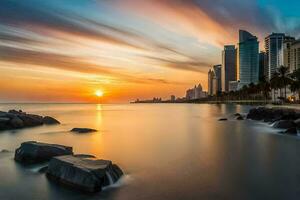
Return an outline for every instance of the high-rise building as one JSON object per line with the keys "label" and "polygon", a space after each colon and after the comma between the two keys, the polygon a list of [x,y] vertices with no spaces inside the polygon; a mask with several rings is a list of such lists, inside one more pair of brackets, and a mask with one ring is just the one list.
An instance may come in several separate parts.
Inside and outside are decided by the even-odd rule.
{"label": "high-rise building", "polygon": [[267,61],[267,57],[265,52],[261,51],[259,54],[259,80],[262,80],[262,78],[267,77],[268,77],[268,72]]}
{"label": "high-rise building", "polygon": [[220,65],[215,65],[209,70],[208,75],[208,95],[213,96],[211,95],[215,95],[222,91],[222,81],[221,83],[222,77],[222,66]]}
{"label": "high-rise building", "polygon": [[240,82],[239,84],[239,88],[240,88],[251,83],[257,83],[259,79],[259,43],[256,36],[254,36],[250,33],[246,31],[240,29],[239,33],[238,54],[238,78]]}
{"label": "high-rise building", "polygon": [[295,70],[300,68],[300,40],[296,40],[298,41],[293,42],[291,46],[291,57],[290,61],[291,63],[290,70],[291,72]]}
{"label": "high-rise building", "polygon": [[213,79],[215,75],[214,76],[214,72],[211,68],[208,73],[208,95],[212,96],[213,94]]}
{"label": "high-rise building", "polygon": [[291,72],[295,69],[292,65],[291,59],[293,59],[290,57],[294,56],[292,54],[291,48],[293,44],[296,41],[294,37],[285,37],[283,45],[283,65],[286,67],[288,67],[290,72]]}
{"label": "high-rise building", "polygon": [[280,66],[283,65],[283,43],[285,38],[285,34],[283,33],[273,33],[265,38],[265,47],[267,59],[268,73],[268,78],[271,79],[273,75]]}
{"label": "high-rise building", "polygon": [[236,71],[237,66],[236,61],[236,54],[237,54],[236,50],[235,45],[226,45],[225,47],[224,45],[224,50],[222,52],[222,91],[224,91],[228,92],[229,90],[229,82],[232,81],[236,81],[237,79],[237,69]]}
{"label": "high-rise building", "polygon": [[215,76],[213,82],[213,92],[215,95],[222,91],[222,65],[218,64],[220,65],[215,65],[214,64],[213,69]]}

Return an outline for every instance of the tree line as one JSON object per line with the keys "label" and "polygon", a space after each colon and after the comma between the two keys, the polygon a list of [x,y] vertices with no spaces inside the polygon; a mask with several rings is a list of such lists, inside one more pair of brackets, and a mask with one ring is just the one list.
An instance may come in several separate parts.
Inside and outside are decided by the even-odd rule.
{"label": "tree line", "polygon": [[[220,92],[216,95],[209,99],[222,101],[227,100],[263,100],[267,101],[272,98],[271,93],[272,89],[279,91],[279,99],[283,101],[288,101],[287,96],[287,89],[289,88],[291,92],[294,92],[298,94],[298,99],[300,99],[300,68],[289,74],[289,68],[284,66],[280,66],[273,75],[270,81],[265,77],[260,78],[259,82],[257,84],[251,83],[248,85],[244,85],[240,90],[236,91],[224,92]],[[275,99],[275,92],[273,92],[273,99]]]}

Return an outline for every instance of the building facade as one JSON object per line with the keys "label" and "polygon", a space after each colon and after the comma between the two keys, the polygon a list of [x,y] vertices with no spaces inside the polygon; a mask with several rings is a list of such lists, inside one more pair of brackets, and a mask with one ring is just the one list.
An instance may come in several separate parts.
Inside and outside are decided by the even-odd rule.
{"label": "building facade", "polygon": [[259,80],[262,80],[265,76],[267,79],[268,75],[267,59],[266,53],[262,51],[259,54]]}
{"label": "building facade", "polygon": [[236,45],[226,45],[225,47],[224,45],[224,49],[222,52],[222,75],[221,79],[222,83],[222,91],[227,92],[229,91],[229,82],[232,81],[236,81],[237,79],[237,62],[236,64],[237,57],[236,59],[237,52],[235,46]]}
{"label": "building facade", "polygon": [[280,66],[283,65],[283,43],[285,38],[285,34],[283,33],[273,33],[265,38],[265,47],[267,59],[268,73],[268,78],[271,79],[273,75]]}
{"label": "building facade", "polygon": [[285,37],[283,45],[283,65],[286,67],[288,67],[290,72],[294,71],[293,70],[292,63],[291,64],[292,55],[291,48],[294,42],[296,41],[294,37]]}
{"label": "building facade", "polygon": [[197,87],[195,84],[194,88],[188,89],[186,92],[186,99],[189,100],[194,100],[203,98],[207,97],[207,92],[203,91],[201,84],[200,83]]}
{"label": "building facade", "polygon": [[222,92],[222,65],[215,65],[209,70],[208,75],[208,95],[213,96],[213,95],[217,95],[218,93]]}
{"label": "building facade", "polygon": [[254,36],[250,33],[246,31],[240,29],[239,34],[238,55],[238,78],[240,82],[239,84],[239,88],[241,88],[245,85],[247,85],[251,83],[255,83],[256,84],[259,80],[259,43],[256,36]]}
{"label": "building facade", "polygon": [[290,63],[291,61],[290,70],[291,72],[295,70],[300,68],[300,40],[298,40],[293,43],[292,42],[291,49],[290,47],[291,52]]}

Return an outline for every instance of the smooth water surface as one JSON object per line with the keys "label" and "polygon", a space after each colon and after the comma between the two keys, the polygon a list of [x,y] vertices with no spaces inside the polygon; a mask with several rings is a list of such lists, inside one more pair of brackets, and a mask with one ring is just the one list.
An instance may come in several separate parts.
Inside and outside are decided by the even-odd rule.
{"label": "smooth water surface", "polygon": [[[266,124],[249,120],[237,121],[231,116],[236,112],[245,113],[252,107],[235,105],[181,104],[142,104],[120,105],[68,104],[0,104],[0,110],[21,109],[29,113],[52,116],[61,121],[62,125],[36,127],[21,130],[0,132],[0,149],[9,149],[11,153],[0,153],[0,199],[10,200],[17,199],[56,199],[109,199],[132,200],[163,200],[167,199],[178,200],[203,199],[207,200],[244,199],[300,199],[300,140],[296,137],[280,135]],[[42,174],[37,172],[37,166],[31,167],[24,167],[15,163],[13,159],[14,151],[22,142],[32,140],[73,146],[75,153],[93,154],[99,158],[109,159],[116,163],[125,171],[126,175],[115,187],[108,188],[101,192],[93,195],[84,194],[52,183]],[[68,131],[74,127],[96,128],[99,132],[88,134],[75,134]],[[221,122],[217,119],[224,116],[229,117],[229,121]]]}

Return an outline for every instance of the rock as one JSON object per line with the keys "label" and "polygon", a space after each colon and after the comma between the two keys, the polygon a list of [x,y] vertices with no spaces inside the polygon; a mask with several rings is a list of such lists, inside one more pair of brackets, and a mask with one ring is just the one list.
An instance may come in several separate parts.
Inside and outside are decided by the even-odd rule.
{"label": "rock", "polygon": [[297,135],[297,128],[295,127],[293,127],[288,129],[283,133],[288,134]]}
{"label": "rock", "polygon": [[263,120],[266,122],[271,122],[277,120],[294,120],[298,118],[300,118],[300,112],[299,110],[284,108],[272,108],[262,107],[258,107],[250,110],[247,116],[248,119],[259,120]]}
{"label": "rock", "polygon": [[47,125],[61,124],[60,123],[60,122],[54,118],[49,116],[45,116],[43,119],[43,123]]}
{"label": "rock", "polygon": [[236,120],[243,120],[245,119],[241,116],[236,117]]}
{"label": "rock", "polygon": [[89,128],[74,128],[70,131],[72,132],[81,133],[86,133],[97,132],[97,130]]}
{"label": "rock", "polygon": [[221,118],[217,121],[227,121],[229,119],[225,118]]}
{"label": "rock", "polygon": [[235,113],[234,116],[237,117],[242,116],[240,113]]}
{"label": "rock", "polygon": [[29,141],[21,144],[21,145],[15,152],[15,157],[14,159],[18,162],[25,164],[32,164],[47,161],[51,159],[52,157],[56,156],[65,155],[69,155],[73,154],[72,147],[65,146],[61,145],[53,144],[42,143],[33,141]]}
{"label": "rock", "polygon": [[22,119],[24,123],[24,126],[27,127],[32,127],[36,126],[43,125],[43,117],[38,115],[28,114],[22,114],[17,116]]}
{"label": "rock", "polygon": [[9,150],[5,149],[1,150],[1,153],[9,153]]}
{"label": "rock", "polygon": [[300,118],[299,118],[295,120],[294,121],[295,125],[299,128],[300,128]]}
{"label": "rock", "polygon": [[41,168],[37,171],[40,173],[46,173],[48,169],[48,166],[46,166]]}
{"label": "rock", "polygon": [[72,187],[86,192],[96,192],[101,191],[102,187],[115,183],[123,174],[122,170],[116,165],[111,162],[113,161],[105,160],[99,160],[95,159],[81,158],[70,155],[66,156],[61,156],[55,157],[51,159],[46,173],[48,178],[55,181]]}
{"label": "rock", "polygon": [[10,118],[6,117],[0,117],[0,123],[6,123],[10,121]]}
{"label": "rock", "polygon": [[83,158],[97,158],[93,155],[83,154],[77,154],[75,155],[74,156],[74,157]]}
{"label": "rock", "polygon": [[19,128],[23,128],[24,127],[24,123],[23,120],[22,120],[18,117],[13,117],[15,118],[11,119],[10,123],[11,127],[15,129]]}
{"label": "rock", "polygon": [[295,123],[291,120],[278,120],[280,121],[276,121],[273,125],[274,128],[287,129],[291,128],[296,127]]}

